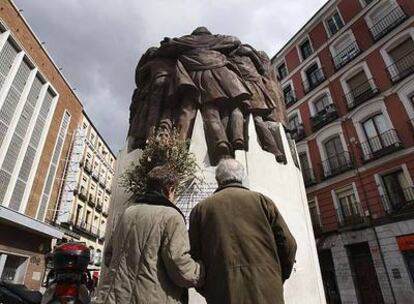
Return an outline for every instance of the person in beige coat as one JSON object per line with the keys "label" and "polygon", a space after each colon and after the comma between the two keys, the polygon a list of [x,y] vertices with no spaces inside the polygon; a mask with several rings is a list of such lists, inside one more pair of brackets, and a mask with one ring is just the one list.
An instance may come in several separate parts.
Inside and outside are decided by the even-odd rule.
{"label": "person in beige coat", "polygon": [[106,247],[104,262],[109,269],[109,283],[101,287],[98,293],[96,304],[159,304],[188,303],[187,289],[191,287],[200,287],[203,282],[203,267],[191,257],[188,235],[183,214],[173,203],[175,180],[167,166],[159,166],[151,170],[148,176],[148,186],[149,192],[138,198],[134,204],[126,209],[119,221],[118,225]]}
{"label": "person in beige coat", "polygon": [[216,177],[219,187],[215,193],[195,206],[190,215],[190,236],[191,250],[193,257],[202,261],[205,266],[206,272],[205,285],[199,291],[206,299],[208,304],[284,304],[283,293],[283,283],[289,278],[295,261],[296,243],[282,216],[273,202],[263,194],[249,190],[241,184],[244,173],[243,165],[233,159],[226,159],[221,161],[216,169]]}

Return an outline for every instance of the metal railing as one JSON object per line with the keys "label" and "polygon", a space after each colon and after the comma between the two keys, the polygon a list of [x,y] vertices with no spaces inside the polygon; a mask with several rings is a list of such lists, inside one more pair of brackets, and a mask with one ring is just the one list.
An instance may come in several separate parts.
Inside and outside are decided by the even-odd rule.
{"label": "metal railing", "polygon": [[296,94],[294,90],[289,91],[286,95],[285,93],[284,98],[285,102],[287,108],[288,107],[292,105],[297,102]]}
{"label": "metal railing", "polygon": [[293,128],[290,129],[290,134],[291,132],[292,137],[295,141],[299,141],[304,138],[306,137],[306,136],[303,125],[304,124],[300,123],[298,125]]}
{"label": "metal railing", "polygon": [[334,57],[333,58],[334,65],[337,70],[344,66],[353,59],[358,56],[361,52],[357,42],[353,41],[341,51]]}
{"label": "metal railing", "polygon": [[306,187],[308,187],[312,185],[316,184],[316,181],[313,170],[312,168],[302,168],[302,174],[304,181]]}
{"label": "metal railing", "polygon": [[82,185],[79,190],[79,192],[77,189],[75,194],[77,194],[80,200],[85,201],[87,200],[87,192],[86,190]]}
{"label": "metal railing", "polygon": [[365,224],[367,224],[367,220],[366,217],[359,213],[357,214],[355,214],[343,215],[342,218],[338,223],[340,227],[353,226],[357,226]]}
{"label": "metal railing", "polygon": [[345,96],[346,101],[348,109],[350,110],[367,101],[379,93],[379,91],[375,84],[373,77],[355,87],[348,93]]}
{"label": "metal railing", "polygon": [[92,206],[93,207],[94,207],[96,203],[95,201],[95,197],[93,195],[89,195],[88,201],[88,205]]}
{"label": "metal railing", "polygon": [[85,221],[80,218],[78,218],[78,220],[72,218],[71,224],[76,228],[81,231],[95,237],[99,237],[99,231],[100,231],[99,227],[97,227]]}
{"label": "metal railing", "polygon": [[92,173],[92,178],[96,181],[98,181],[99,177],[98,171],[97,173],[96,170],[93,170]]}
{"label": "metal railing", "polygon": [[407,16],[403,10],[400,6],[397,6],[392,9],[379,21],[370,28],[370,30],[374,40],[376,41],[380,39],[386,35],[390,32],[405,20],[407,19]]}
{"label": "metal railing", "polygon": [[382,156],[400,149],[402,148],[402,144],[395,129],[391,129],[374,137],[368,138],[368,140],[360,143],[363,154],[365,160],[371,160]]}
{"label": "metal railing", "polygon": [[322,161],[321,165],[322,167],[322,171],[325,178],[331,177],[349,170],[353,168],[353,164],[350,153],[346,151],[343,152],[335,155],[334,155]]}
{"label": "metal railing", "polygon": [[[321,128],[327,124],[337,119],[338,115],[334,104],[329,104],[321,111],[320,111],[313,116],[311,118],[313,132]],[[327,98],[329,97],[325,97],[323,98]]]}
{"label": "metal railing", "polygon": [[98,211],[102,211],[103,207],[103,203],[102,202],[98,202],[96,205],[96,210]]}
{"label": "metal railing", "polygon": [[389,73],[392,81],[395,82],[399,81],[410,75],[414,72],[414,50],[412,50],[396,61],[391,65],[387,67]]}
{"label": "metal railing", "polygon": [[391,192],[387,192],[387,193],[381,196],[383,203],[384,204],[386,208],[388,213],[391,213],[400,211],[405,208],[414,206],[414,187],[410,187],[402,189],[399,191]]}
{"label": "metal railing", "polygon": [[306,80],[302,82],[305,95],[311,91],[321,84],[326,78],[322,67],[318,69],[312,72],[311,74],[307,75],[307,79]]}

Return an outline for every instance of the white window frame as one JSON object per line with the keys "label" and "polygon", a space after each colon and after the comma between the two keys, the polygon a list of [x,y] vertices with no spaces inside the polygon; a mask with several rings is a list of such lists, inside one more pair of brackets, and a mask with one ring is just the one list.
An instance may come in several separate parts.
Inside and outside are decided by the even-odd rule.
{"label": "white window frame", "polygon": [[0,277],[2,276],[4,268],[7,258],[7,256],[12,255],[20,257],[25,258],[25,262],[22,264],[23,268],[19,270],[19,274],[22,278],[23,279],[19,281],[15,281],[12,283],[20,284],[24,284],[25,279],[27,274],[30,258],[30,256],[13,252],[2,250],[0,252]]}
{"label": "white window frame", "polygon": [[374,23],[372,20],[372,15],[373,15],[384,9],[390,4],[394,6],[399,6],[397,0],[382,0],[377,2],[377,5],[375,5],[375,8],[371,9],[364,17],[366,22],[368,26],[368,28],[373,28],[371,27],[375,24]]}
{"label": "white window frame", "polygon": [[[328,14],[325,14],[329,17],[326,17],[323,21],[324,26],[328,37],[332,37],[338,34],[343,30],[346,25],[346,24],[342,15],[338,7],[334,7]],[[328,19],[332,18],[335,13],[339,13],[338,14],[343,24],[342,26],[336,33],[332,34],[329,29],[328,23]]]}
{"label": "white window frame", "polygon": [[[276,69],[277,75],[280,79],[281,82],[284,79],[288,78],[288,77],[290,73],[288,67],[288,66],[285,60],[283,58],[283,60],[279,62],[276,66]],[[283,65],[284,63],[287,72],[286,76],[284,78],[280,78],[279,71],[279,67]]]}
{"label": "white window frame", "polygon": [[334,204],[335,209],[338,216],[338,220],[340,224],[343,224],[344,220],[344,215],[340,206],[338,193],[348,191],[352,189],[352,191],[355,197],[358,210],[361,216],[365,216],[365,214],[363,210],[359,196],[355,182],[352,183],[347,185],[340,188],[334,189],[331,190],[331,194]]}
{"label": "white window frame", "polygon": [[[315,50],[311,39],[309,35],[308,34],[300,40],[296,45],[297,51],[299,55],[299,58],[301,63],[311,59],[315,53]],[[309,41],[312,52],[307,58],[303,58],[301,49],[301,45],[307,40]]]}
{"label": "white window frame", "polygon": [[393,48],[397,46],[409,37],[414,41],[414,27],[410,27],[410,28],[400,33],[387,42],[380,50],[380,53],[385,63],[386,69],[391,65],[395,63],[389,54],[389,51],[393,49]]}
{"label": "white window frame", "polygon": [[[389,129],[394,129],[392,121],[389,115],[383,99],[384,98],[377,98],[363,104],[359,107],[357,111],[353,111],[349,116],[351,119],[355,128],[358,138],[360,143],[368,141],[368,139],[365,134],[363,124],[365,120],[377,114],[382,114]],[[369,154],[364,154],[363,156],[366,161],[369,158]]]}
{"label": "white window frame", "polygon": [[[321,214],[320,210],[317,196],[315,196],[317,195],[313,196],[313,198],[308,199],[308,207],[310,204],[310,202],[313,202],[315,205],[317,213],[318,218],[317,218],[319,226],[322,227],[323,225],[322,226]],[[310,209],[309,212],[310,214]]]}
{"label": "white window frame", "polygon": [[314,103],[315,101],[319,100],[322,96],[326,95],[328,97],[329,103],[330,104],[334,104],[331,93],[329,87],[326,88],[318,92],[318,94],[309,99],[308,104],[308,106],[310,113],[311,118],[317,114],[316,109]]}
{"label": "white window frame", "polygon": [[377,1],[375,0],[373,0],[371,3],[367,4],[366,0],[359,0],[360,4],[361,4],[362,8],[365,8],[370,5],[375,5],[373,4]]}
{"label": "white window frame", "polygon": [[412,78],[402,86],[397,92],[398,95],[406,111],[411,122],[413,127],[414,127],[414,104],[411,100],[414,96],[414,78]]}
{"label": "white window frame", "polygon": [[[377,188],[380,195],[381,196],[385,196],[386,194],[385,185],[384,185],[382,180],[382,176],[386,175],[386,174],[401,170],[402,170],[405,177],[408,183],[411,187],[414,187],[414,184],[410,174],[410,172],[405,162],[403,164],[394,167],[380,172],[373,175],[376,182]],[[386,212],[390,211],[390,206],[387,205],[382,202],[383,207]]]}
{"label": "white window frame", "polygon": [[332,138],[336,136],[339,136],[343,147],[343,151],[345,152],[349,152],[348,146],[345,139],[343,131],[341,122],[335,122],[320,130],[316,133],[316,140],[320,155],[321,155],[321,161],[323,161],[327,159],[327,155],[325,149],[325,143]]}
{"label": "white window frame", "polygon": [[359,72],[364,71],[366,76],[367,80],[372,82],[374,86],[372,89],[376,89],[377,87],[375,80],[372,75],[367,63],[365,61],[356,65],[350,69],[344,74],[340,77],[340,81],[342,89],[343,89],[344,95],[346,98],[351,92],[351,90],[347,82],[347,80],[358,74]]}
{"label": "white window frame", "polygon": [[[332,58],[336,57],[342,50],[339,50],[339,53],[336,47],[337,45],[345,40],[349,40],[349,43],[356,42],[356,40],[354,35],[352,29],[350,29],[343,33],[337,38],[335,40],[332,44],[329,45],[329,48]],[[359,49],[359,44],[358,47]]]}
{"label": "white window frame", "polygon": [[313,171],[313,166],[312,161],[310,157],[310,154],[308,144],[305,142],[300,142],[296,147],[298,155],[301,153],[306,153],[307,159],[309,165],[309,169]]}
{"label": "white window frame", "polygon": [[[322,67],[320,59],[317,55],[316,57],[309,61],[306,65],[302,67],[300,73],[301,73],[302,83],[306,81],[308,81],[306,71],[309,67],[316,63],[318,67],[318,69],[321,69]],[[325,76],[326,78],[326,75]]]}

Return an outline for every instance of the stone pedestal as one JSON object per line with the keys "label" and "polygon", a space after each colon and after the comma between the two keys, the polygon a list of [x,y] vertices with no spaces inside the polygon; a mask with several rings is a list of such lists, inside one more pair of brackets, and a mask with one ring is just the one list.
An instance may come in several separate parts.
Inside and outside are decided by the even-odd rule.
{"label": "stone pedestal", "polygon": [[[308,206],[304,184],[300,170],[294,164],[284,131],[281,136],[288,161],[286,165],[277,163],[273,155],[262,150],[258,143],[252,120],[250,120],[249,131],[249,152],[237,151],[236,157],[245,167],[247,174],[244,184],[251,189],[263,193],[273,200],[282,214],[297,242],[298,246],[295,266],[291,277],[285,284],[285,300],[286,304],[298,303],[317,304],[326,303],[310,216]],[[179,198],[177,204],[182,209],[187,217],[191,209],[198,201],[212,193],[216,186],[214,175],[215,167],[210,166],[207,154],[207,149],[201,117],[199,113],[196,119],[191,142],[190,149],[196,156],[198,165],[201,169],[200,176],[202,181],[197,182]],[[118,215],[122,209],[127,198],[118,187],[113,195],[111,222],[113,228]],[[116,173],[121,174],[124,166],[129,165],[133,157],[123,152]],[[197,304],[205,303],[204,299],[194,290],[190,290],[190,304]],[[140,152],[132,152],[136,155]]]}

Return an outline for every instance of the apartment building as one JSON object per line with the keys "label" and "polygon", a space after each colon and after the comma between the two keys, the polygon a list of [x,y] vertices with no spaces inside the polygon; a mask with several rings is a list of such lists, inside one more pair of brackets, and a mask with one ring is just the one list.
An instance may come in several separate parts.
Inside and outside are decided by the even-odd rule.
{"label": "apartment building", "polygon": [[414,296],[414,64],[414,0],[330,0],[301,28],[271,60],[279,75],[289,116],[291,132],[296,141],[309,203],[328,303],[411,303]]}
{"label": "apartment building", "polygon": [[111,189],[114,173],[115,159],[114,155],[86,114],[84,113],[83,122],[76,131],[70,155],[67,164],[66,172],[60,200],[53,219],[55,225],[59,225],[65,232],[64,240],[68,240],[85,242],[91,250],[91,267],[97,275],[100,273],[100,267],[102,262],[103,246],[109,208],[111,193]]}
{"label": "apartment building", "polygon": [[52,240],[63,238],[63,232],[44,221],[50,205],[57,199],[65,164],[61,160],[68,153],[73,134],[82,120],[82,105],[41,43],[36,37],[18,10],[11,1],[0,1],[0,279],[17,283],[24,283],[30,288],[39,289],[44,271],[44,254],[50,250]]}

